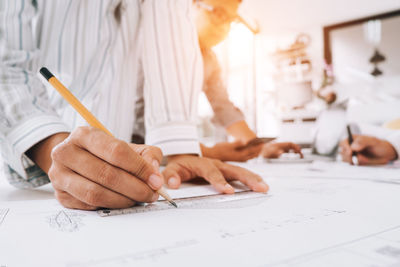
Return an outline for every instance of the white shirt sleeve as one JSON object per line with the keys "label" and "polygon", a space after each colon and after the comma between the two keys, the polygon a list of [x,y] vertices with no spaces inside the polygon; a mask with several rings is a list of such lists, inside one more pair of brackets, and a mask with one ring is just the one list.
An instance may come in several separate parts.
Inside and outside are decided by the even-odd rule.
{"label": "white shirt sleeve", "polygon": [[[39,52],[35,45],[36,43],[33,37],[32,21],[37,12],[31,1],[19,1],[9,0],[0,5],[0,112],[0,148],[4,160],[15,177],[26,180],[33,179],[32,172],[26,171],[35,165],[23,155],[28,149],[41,140],[55,133],[69,131],[67,125],[62,122],[50,105],[48,101],[45,87],[31,70],[35,68]],[[34,172],[34,177],[47,177]]]}
{"label": "white shirt sleeve", "polygon": [[196,124],[198,95],[201,90],[203,79],[202,60],[198,43],[198,39],[193,19],[191,0],[149,0],[142,3],[143,65],[145,83],[144,88],[146,134],[146,143],[160,147],[165,155],[180,154],[200,154],[197,129]]}

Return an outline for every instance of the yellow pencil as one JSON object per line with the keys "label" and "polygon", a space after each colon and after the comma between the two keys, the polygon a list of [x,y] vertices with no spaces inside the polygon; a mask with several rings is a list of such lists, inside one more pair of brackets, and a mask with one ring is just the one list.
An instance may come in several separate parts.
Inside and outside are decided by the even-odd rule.
{"label": "yellow pencil", "polygon": [[[56,77],[46,68],[42,67],[40,70],[40,72],[44,77],[61,95],[91,126],[99,129],[111,136],[113,136],[111,132],[107,130],[103,124],[97,120],[95,116],[87,109],[83,105]],[[177,208],[177,205],[171,198],[164,189],[165,188],[161,188],[156,192],[166,199],[170,203]]]}

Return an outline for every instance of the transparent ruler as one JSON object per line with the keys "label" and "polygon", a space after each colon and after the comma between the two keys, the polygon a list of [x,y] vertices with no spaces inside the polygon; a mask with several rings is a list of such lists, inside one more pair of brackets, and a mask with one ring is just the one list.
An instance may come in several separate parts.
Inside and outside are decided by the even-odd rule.
{"label": "transparent ruler", "polygon": [[[178,209],[215,209],[236,208],[240,208],[259,204],[268,198],[270,195],[248,191],[242,191],[231,195],[223,194],[202,196],[185,198],[174,199],[178,206]],[[96,212],[102,217],[109,216],[136,213],[141,213],[172,209],[177,209],[166,201],[159,201],[149,204],[145,203],[140,205],[124,209],[116,209],[112,210],[108,209],[103,209]]]}

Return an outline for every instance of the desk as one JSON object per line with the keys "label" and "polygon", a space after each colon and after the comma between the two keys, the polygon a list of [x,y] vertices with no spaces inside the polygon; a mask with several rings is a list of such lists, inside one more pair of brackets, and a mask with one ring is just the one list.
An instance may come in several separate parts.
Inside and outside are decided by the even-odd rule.
{"label": "desk", "polygon": [[[372,168],[354,167],[332,162],[317,162],[310,164],[295,164],[289,165],[257,163],[240,164],[262,175],[272,189],[261,202],[238,202],[225,207],[187,208],[105,217],[99,217],[97,213],[64,209],[53,200],[51,186],[31,191],[15,189],[1,181],[0,187],[0,219],[0,266],[291,266],[398,266],[400,262],[400,170],[392,166],[385,168]],[[17,200],[36,200],[23,202]]]}

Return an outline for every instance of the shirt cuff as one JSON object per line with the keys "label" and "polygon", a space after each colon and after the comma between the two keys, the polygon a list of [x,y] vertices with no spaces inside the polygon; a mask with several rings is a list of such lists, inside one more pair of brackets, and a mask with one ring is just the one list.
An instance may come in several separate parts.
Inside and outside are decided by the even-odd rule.
{"label": "shirt cuff", "polygon": [[159,147],[162,151],[164,156],[174,155],[179,154],[196,154],[201,155],[201,153],[196,124],[178,123],[168,123],[168,125],[159,126],[147,131],[146,136],[146,144],[155,146]]}
{"label": "shirt cuff", "polygon": [[42,140],[54,134],[62,132],[70,132],[70,128],[55,115],[42,115],[30,119],[20,124],[7,134],[7,141],[10,146],[11,154],[4,159],[8,164],[14,170],[22,177],[28,180],[29,178],[25,169],[29,167],[24,159],[24,153],[30,148]]}
{"label": "shirt cuff", "polygon": [[397,159],[400,159],[400,131],[396,131],[396,132],[389,135],[386,139],[389,143],[390,142],[396,151],[397,155]]}

